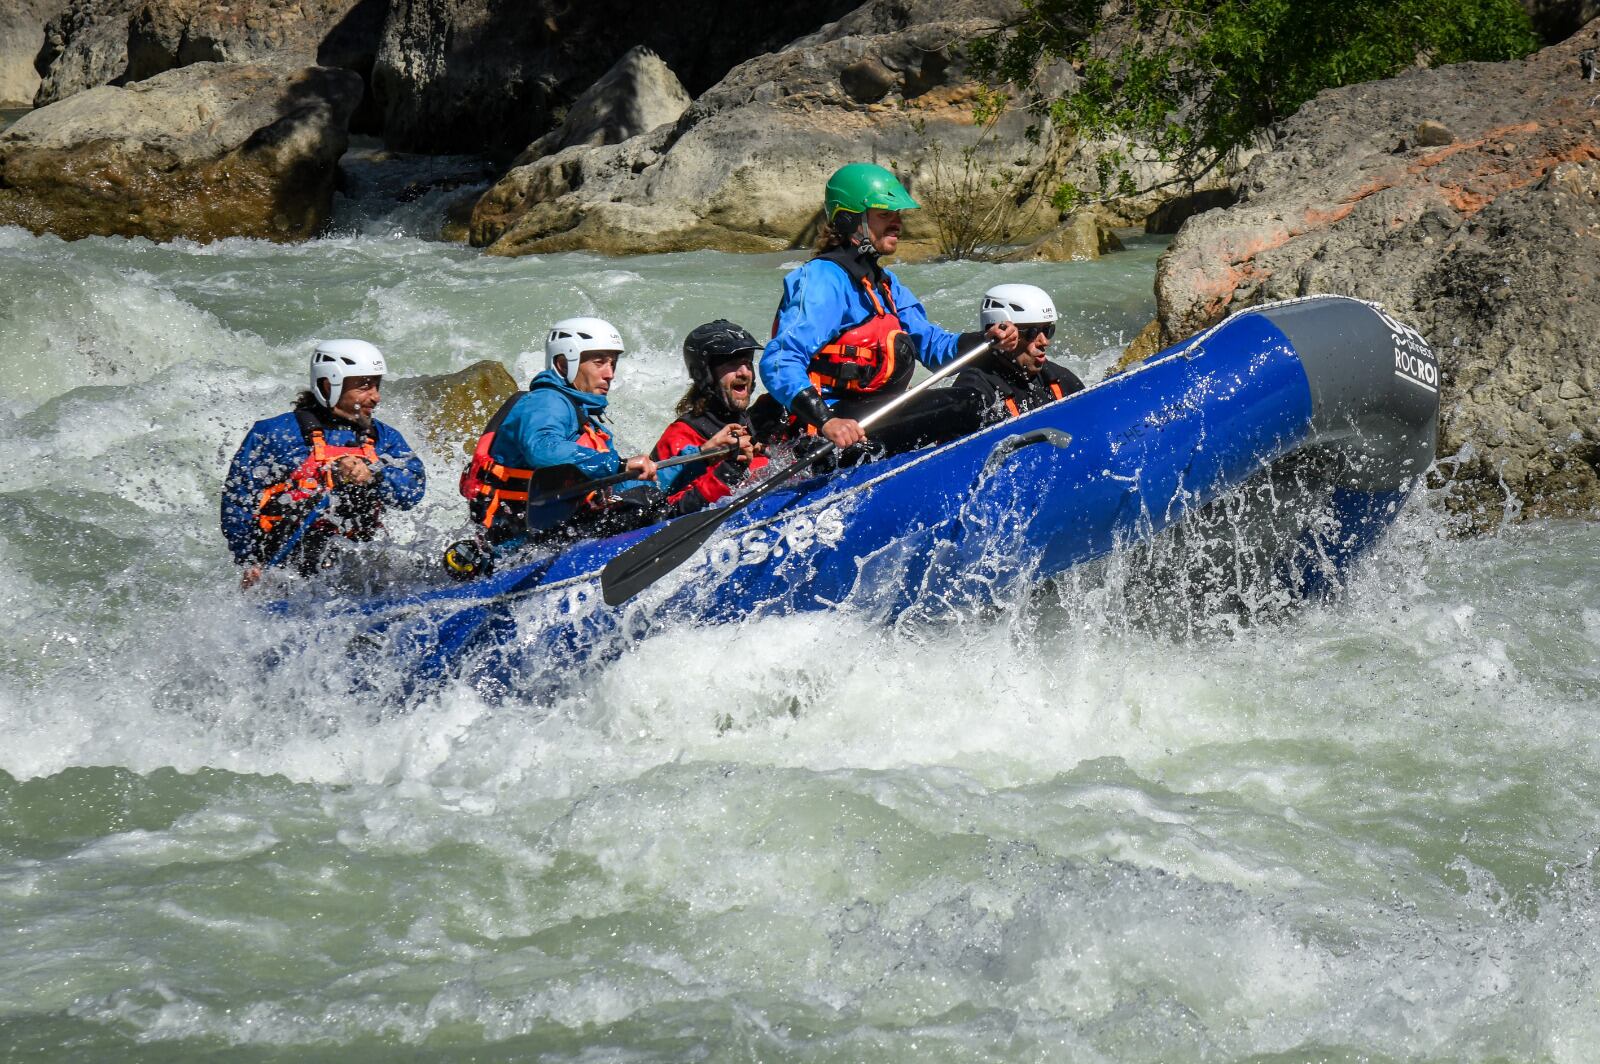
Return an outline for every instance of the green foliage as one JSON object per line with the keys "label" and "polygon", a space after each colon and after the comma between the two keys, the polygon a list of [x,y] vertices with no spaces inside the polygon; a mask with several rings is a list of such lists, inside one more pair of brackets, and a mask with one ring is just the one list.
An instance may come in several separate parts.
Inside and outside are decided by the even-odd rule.
{"label": "green foliage", "polygon": [[[1397,75],[1409,66],[1517,58],[1538,46],[1528,15],[1515,0],[1111,0],[1026,0],[1018,23],[972,44],[969,57],[991,88],[983,103],[989,115],[1008,101],[999,86],[1020,86],[1032,113],[1070,135],[1075,142],[1135,142],[1179,175],[1167,184],[1193,184],[1235,150],[1246,145],[1266,126],[1289,115],[1323,89]],[[1054,205],[1067,211],[1087,199],[1110,200],[1140,192],[1126,149],[1101,150],[1092,161],[1097,187],[1092,193],[1068,184],[1057,190]],[[1036,76],[1057,60],[1070,64],[1075,76],[1065,94],[1053,96],[1039,90]]]}

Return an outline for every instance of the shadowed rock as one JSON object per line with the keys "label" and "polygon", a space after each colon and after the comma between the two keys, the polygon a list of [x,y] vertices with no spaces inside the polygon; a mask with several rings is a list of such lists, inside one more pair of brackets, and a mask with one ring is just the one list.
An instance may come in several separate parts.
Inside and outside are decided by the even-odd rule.
{"label": "shadowed rock", "polygon": [[[513,170],[479,201],[472,222],[472,241],[494,253],[513,255],[583,248],[619,254],[711,248],[735,251],[775,250],[792,245],[812,228],[826,178],[841,163],[868,158],[892,166],[911,180],[914,194],[928,205],[950,189],[964,148],[976,146],[982,173],[1044,153],[1021,135],[1028,117],[1011,113],[991,138],[973,123],[971,105],[976,89],[962,59],[963,44],[1016,13],[1011,0],[872,0],[836,23],[771,54],[745,62],[703,95],[673,124],[613,146],[567,149]],[[909,215],[902,248],[929,247],[932,229],[929,209]],[[862,62],[869,58],[877,80],[894,82],[876,103],[858,97],[877,95],[881,83],[864,89]],[[1054,211],[1028,221],[1028,231],[1005,234],[1013,239],[1054,225]]]}
{"label": "shadowed rock", "polygon": [[663,60],[648,48],[637,46],[626,53],[617,64],[575,101],[560,126],[533,143],[514,163],[520,166],[575,145],[593,147],[619,143],[677,120],[692,102],[687,90]]}
{"label": "shadowed rock", "polygon": [[366,76],[373,65],[389,0],[259,0],[56,0],[54,7],[62,10],[46,29],[46,45],[38,57],[43,79],[35,103],[40,107],[93,87],[135,83],[165,71],[199,62],[271,62],[282,65],[321,65],[353,70]]}

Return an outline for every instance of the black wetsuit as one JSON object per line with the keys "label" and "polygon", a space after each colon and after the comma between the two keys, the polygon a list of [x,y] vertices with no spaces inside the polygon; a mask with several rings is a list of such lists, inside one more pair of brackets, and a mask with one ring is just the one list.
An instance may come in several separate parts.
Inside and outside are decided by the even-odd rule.
{"label": "black wetsuit", "polygon": [[955,375],[951,390],[958,388],[977,392],[982,398],[983,424],[988,426],[1083,390],[1084,384],[1071,370],[1046,360],[1038,374],[1026,374],[1008,357],[991,355],[975,366],[969,366]]}

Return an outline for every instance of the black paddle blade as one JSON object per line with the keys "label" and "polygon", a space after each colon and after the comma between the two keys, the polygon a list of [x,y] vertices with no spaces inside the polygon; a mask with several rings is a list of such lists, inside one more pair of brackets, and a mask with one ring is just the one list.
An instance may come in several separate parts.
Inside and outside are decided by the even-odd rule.
{"label": "black paddle blade", "polygon": [[609,606],[619,605],[683,563],[710,538],[729,516],[726,508],[715,508],[688,515],[670,523],[667,527],[627,549],[605,565],[601,575],[602,599]]}
{"label": "black paddle blade", "polygon": [[609,606],[619,605],[683,563],[731,517],[813,465],[823,455],[832,451],[832,445],[824,441],[804,443],[806,453],[751,491],[723,507],[708,509],[680,518],[615,557],[601,570],[602,600]]}

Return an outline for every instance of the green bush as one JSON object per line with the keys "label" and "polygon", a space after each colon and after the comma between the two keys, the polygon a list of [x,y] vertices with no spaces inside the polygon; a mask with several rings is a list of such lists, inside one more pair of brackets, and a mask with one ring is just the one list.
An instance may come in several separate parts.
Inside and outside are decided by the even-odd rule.
{"label": "green bush", "polygon": [[[1192,185],[1271,123],[1289,115],[1323,89],[1397,75],[1409,66],[1517,58],[1530,53],[1538,43],[1526,11],[1514,0],[1166,0],[1027,0],[1016,24],[974,42],[970,53],[978,73],[998,92],[1001,86],[1015,86],[1034,115],[1049,120],[1076,143],[1134,143],[1178,175],[1160,184]],[[1055,193],[1056,207],[1069,211],[1085,199],[1112,200],[1144,191],[1134,179],[1126,147],[1098,151],[1091,161],[1096,189],[1064,184]],[[1036,90],[1036,74],[1058,59],[1070,63],[1076,76],[1066,94],[1053,97]]]}

